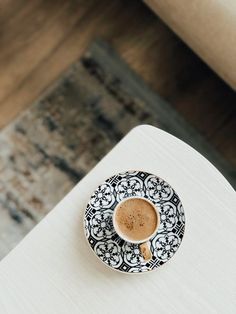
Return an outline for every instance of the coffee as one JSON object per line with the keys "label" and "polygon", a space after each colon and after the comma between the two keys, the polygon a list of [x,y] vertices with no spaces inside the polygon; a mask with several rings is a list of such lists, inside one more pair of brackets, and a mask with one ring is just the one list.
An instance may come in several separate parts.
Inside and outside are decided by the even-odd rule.
{"label": "coffee", "polygon": [[149,238],[153,234],[157,227],[158,221],[158,216],[155,209],[152,204],[145,200],[140,198],[129,198],[118,205],[114,219],[115,219],[116,226],[119,230],[119,231],[126,239],[130,239],[132,241],[138,241]]}

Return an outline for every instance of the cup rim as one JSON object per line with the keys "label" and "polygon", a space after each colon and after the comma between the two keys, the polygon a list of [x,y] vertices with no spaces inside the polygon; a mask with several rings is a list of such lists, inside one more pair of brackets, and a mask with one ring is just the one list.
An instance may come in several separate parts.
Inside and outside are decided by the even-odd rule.
{"label": "cup rim", "polygon": [[[160,225],[160,214],[158,209],[156,205],[150,200],[144,197],[136,196],[131,196],[126,198],[125,198],[118,203],[115,207],[113,213],[112,220],[115,231],[119,236],[122,239],[127,242],[135,244],[139,244],[147,242],[156,234]],[[140,199],[145,201],[149,203],[154,209],[156,213],[157,219],[158,222],[156,227],[152,234],[148,237],[144,239],[138,240],[132,240],[126,237],[120,232],[119,233],[119,229],[115,220],[115,216],[118,208],[121,204],[128,200],[129,199]]]}

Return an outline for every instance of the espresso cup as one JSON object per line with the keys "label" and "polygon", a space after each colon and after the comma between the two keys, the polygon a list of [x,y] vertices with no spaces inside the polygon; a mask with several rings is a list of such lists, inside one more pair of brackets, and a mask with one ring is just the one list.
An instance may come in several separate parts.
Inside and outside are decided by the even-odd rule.
{"label": "espresso cup", "polygon": [[145,198],[141,197],[128,197],[119,202],[115,208],[113,214],[113,225],[116,232],[122,239],[126,241],[131,243],[138,244],[141,253],[143,257],[146,261],[152,259],[152,254],[150,250],[150,246],[149,241],[157,232],[158,228],[160,224],[160,217],[159,212],[156,206],[152,202]]}

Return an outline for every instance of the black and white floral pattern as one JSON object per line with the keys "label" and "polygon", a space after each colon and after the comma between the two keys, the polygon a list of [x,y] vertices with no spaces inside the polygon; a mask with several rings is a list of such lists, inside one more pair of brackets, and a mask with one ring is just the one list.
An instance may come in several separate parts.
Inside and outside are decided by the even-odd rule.
{"label": "black and white floral pattern", "polygon": [[105,238],[110,238],[115,231],[114,230],[112,220],[112,211],[108,210],[104,210],[106,211],[99,212],[93,215],[92,219],[90,221],[90,226],[91,234],[95,239],[99,240]]}
{"label": "black and white floral pattern", "polygon": [[139,179],[135,177],[131,177],[130,179],[125,178],[120,181],[116,186],[117,197],[118,201],[120,201],[124,198],[137,196],[138,197],[143,197],[144,195],[143,186],[143,182]]}
{"label": "black and white floral pattern", "polygon": [[129,264],[131,266],[135,266],[141,263],[143,259],[138,246],[137,244],[134,244],[126,242],[125,243],[123,246],[123,254],[125,263]]}
{"label": "black and white floral pattern", "polygon": [[174,227],[178,220],[178,217],[176,211],[176,206],[170,202],[166,202],[158,206],[157,205],[159,211],[160,217],[160,223],[159,230],[163,232],[164,231],[171,231]]}
{"label": "black and white floral pattern", "polygon": [[119,267],[122,262],[121,251],[121,250],[118,244],[114,242],[110,241],[105,241],[107,242],[99,242],[96,244],[94,249],[95,249],[97,256],[110,266],[115,268]]}
{"label": "black and white floral pattern", "polygon": [[154,239],[152,242],[152,246],[154,247],[154,251],[156,252],[157,257],[163,261],[166,261],[172,257],[178,248],[180,244],[180,238],[175,234],[168,233],[166,234],[161,234],[154,238]]}
{"label": "black and white floral pattern", "polygon": [[153,175],[149,177],[146,180],[145,184],[147,188],[147,194],[151,200],[159,202],[164,199],[169,199],[173,192],[173,190],[168,183],[161,179]]}
{"label": "black and white floral pattern", "polygon": [[[184,234],[185,222],[185,217],[183,207],[178,196],[171,186],[164,180],[152,174],[140,171],[126,171],[126,172],[115,175],[107,179],[104,183],[100,185],[92,195],[86,209],[85,214],[84,223],[86,234],[89,244],[99,258],[110,267],[123,272],[131,273],[144,272],[152,270],[162,265],[170,259],[175,253],[179,247]],[[161,221],[157,233],[150,241],[150,248],[154,257],[149,262],[145,261],[140,253],[138,245],[132,244],[124,241],[115,232],[112,222],[112,217],[115,206],[122,200],[132,196],[137,196],[146,198],[152,201],[157,207],[159,211]]]}
{"label": "black and white floral pattern", "polygon": [[92,195],[90,201],[90,205],[95,208],[110,208],[110,205],[111,207],[115,200],[115,199],[113,191],[113,187],[108,184],[109,183],[104,183],[97,188]]}

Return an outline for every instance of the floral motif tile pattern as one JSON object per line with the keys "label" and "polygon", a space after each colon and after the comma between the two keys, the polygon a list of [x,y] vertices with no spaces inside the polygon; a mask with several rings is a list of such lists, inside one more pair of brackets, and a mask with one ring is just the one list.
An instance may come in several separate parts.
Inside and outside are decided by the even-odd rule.
{"label": "floral motif tile pattern", "polygon": [[[112,176],[109,178],[95,190],[90,199],[85,212],[84,222],[87,239],[92,249],[95,253],[104,263],[113,268],[122,272],[132,273],[141,272],[146,272],[157,268],[165,263],[175,254],[181,243],[184,234],[185,222],[185,217],[183,207],[178,196],[171,186],[164,180],[152,174],[140,171],[129,171]],[[150,241],[150,246],[153,256],[152,260],[146,262],[141,255],[139,249],[138,245],[126,242],[119,237],[115,232],[112,221],[112,215],[115,207],[121,200],[133,196],[140,196],[149,199],[158,207],[161,221],[157,234]]]}

